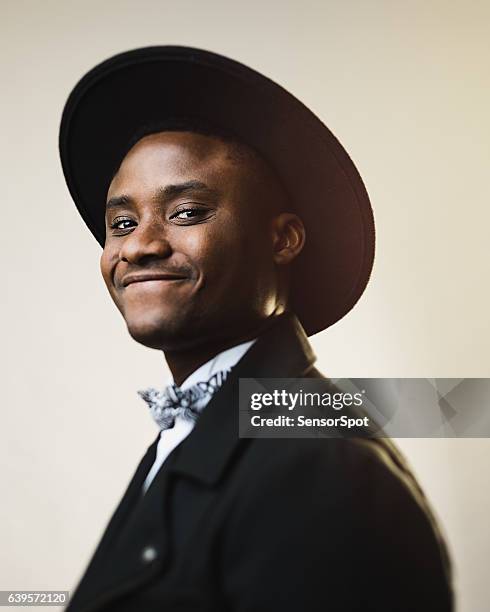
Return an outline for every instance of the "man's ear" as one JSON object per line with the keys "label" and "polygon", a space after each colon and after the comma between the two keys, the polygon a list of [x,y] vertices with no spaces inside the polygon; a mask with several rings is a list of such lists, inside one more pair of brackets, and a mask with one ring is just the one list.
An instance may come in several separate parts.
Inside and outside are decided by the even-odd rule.
{"label": "man's ear", "polygon": [[284,212],[273,218],[272,223],[273,247],[274,259],[275,263],[281,265],[288,264],[296,258],[303,248],[306,237],[306,233],[304,225],[302,221],[296,214]]}

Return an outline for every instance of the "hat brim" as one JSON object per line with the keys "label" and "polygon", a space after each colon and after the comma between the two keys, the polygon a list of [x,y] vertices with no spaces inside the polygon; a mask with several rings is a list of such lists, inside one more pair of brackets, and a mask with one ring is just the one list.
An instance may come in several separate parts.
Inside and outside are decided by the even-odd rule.
{"label": "hat brim", "polygon": [[366,287],[373,266],[375,239],[373,215],[368,196],[358,172],[343,147],[324,124],[290,93],[266,77],[238,62],[210,52],[186,47],[161,46],[138,49],[117,55],[96,66],[79,81],[70,95],[63,111],[59,141],[61,160],[68,188],[82,217],[99,243],[103,246],[105,239],[105,199],[112,176],[131,137],[145,124],[162,122],[166,117],[186,116],[221,127],[258,151],[277,172],[289,194],[294,211],[302,218],[306,228],[306,241],[304,249],[294,264],[291,294],[292,307],[309,336],[337,322],[353,307]]}

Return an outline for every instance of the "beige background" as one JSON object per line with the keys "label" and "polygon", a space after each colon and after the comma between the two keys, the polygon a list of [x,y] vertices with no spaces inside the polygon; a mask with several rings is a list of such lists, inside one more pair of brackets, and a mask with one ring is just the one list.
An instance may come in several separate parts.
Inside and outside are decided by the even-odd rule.
{"label": "beige background", "polygon": [[[142,454],[157,432],[135,390],[165,381],[166,369],[162,355],[134,344],[105,292],[98,270],[99,247],[82,224],[66,190],[57,155],[58,122],[66,96],[82,74],[107,56],[129,48],[154,44],[188,44],[227,54],[269,75],[298,96],[326,122],[351,153],[371,194],[377,225],[377,257],[372,280],[360,304],[343,321],[313,339],[321,370],[330,376],[490,377],[489,274],[489,73],[490,12],[488,2],[361,0],[270,2],[185,1],[25,2],[1,2],[1,145],[2,370],[0,589],[72,589]],[[490,495],[488,491],[489,440],[401,440],[401,444],[430,497],[448,537],[455,566],[460,612],[484,612],[490,608],[488,577]]]}

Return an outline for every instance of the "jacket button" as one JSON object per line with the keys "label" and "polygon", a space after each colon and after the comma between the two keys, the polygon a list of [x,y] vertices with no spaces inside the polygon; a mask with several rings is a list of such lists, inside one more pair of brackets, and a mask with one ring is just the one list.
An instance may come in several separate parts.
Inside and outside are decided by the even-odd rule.
{"label": "jacket button", "polygon": [[152,546],[147,546],[142,550],[141,557],[142,561],[145,563],[150,563],[156,559],[158,555],[157,550]]}

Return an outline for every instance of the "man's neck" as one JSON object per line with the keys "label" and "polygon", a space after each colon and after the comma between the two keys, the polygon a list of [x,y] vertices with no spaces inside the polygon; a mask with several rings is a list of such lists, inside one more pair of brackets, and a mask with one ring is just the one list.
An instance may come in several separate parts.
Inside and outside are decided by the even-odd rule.
{"label": "man's neck", "polygon": [[245,332],[227,337],[218,338],[215,342],[210,342],[180,351],[165,351],[164,355],[175,382],[179,387],[186,379],[186,378],[202,365],[223,351],[227,349],[242,343],[256,338],[264,332],[274,321],[278,317],[271,317],[260,324]]}

